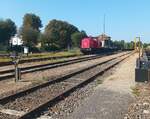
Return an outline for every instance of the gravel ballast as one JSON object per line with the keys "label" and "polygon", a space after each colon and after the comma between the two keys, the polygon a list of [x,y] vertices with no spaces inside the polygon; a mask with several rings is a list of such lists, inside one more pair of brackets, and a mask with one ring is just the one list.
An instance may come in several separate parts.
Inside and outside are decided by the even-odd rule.
{"label": "gravel ballast", "polygon": [[[3,106],[4,109],[10,109],[20,111],[25,111],[23,112],[29,111],[36,107],[40,104],[50,99],[54,96],[58,94],[62,91],[66,89],[64,88],[71,88],[68,86],[73,86],[71,85],[70,84],[76,85],[75,84],[83,81],[84,80],[85,80],[90,77],[93,76],[99,72],[99,70],[103,70],[104,67],[108,67],[109,64],[113,64],[118,61],[118,59],[116,60],[110,61],[110,62],[96,67],[85,72],[84,71],[84,75],[76,74],[78,75],[72,78],[74,79],[70,78],[69,81],[68,79],[66,84],[65,80],[63,83],[65,84],[59,83],[57,84],[59,85],[54,84],[56,85],[51,85],[45,88],[43,88],[32,93],[26,96],[16,99],[16,100],[6,104],[6,105]],[[69,84],[70,85],[66,85],[68,82]]]}
{"label": "gravel ballast", "polygon": [[[53,79],[57,77],[59,77],[65,74],[67,74],[73,71],[83,68],[87,67],[93,64],[95,64],[99,62],[103,61],[109,58],[116,56],[118,56],[125,53],[126,52],[122,53],[121,53],[110,56],[108,56],[97,59],[92,60],[79,63],[73,64],[67,66],[59,67],[56,68],[43,71],[40,71],[28,74],[22,75],[22,80],[16,83],[12,80],[10,80],[0,81],[0,95],[5,93],[14,92],[17,90],[21,90],[19,89],[27,87],[33,85],[34,85],[38,83],[41,83],[49,79],[49,80]],[[12,88],[9,88],[10,87]]]}
{"label": "gravel ballast", "polygon": [[150,83],[137,83],[136,87],[133,88],[133,93],[135,94],[136,100],[135,102],[130,105],[128,109],[128,113],[126,114],[124,118],[127,119],[150,119]]}
{"label": "gravel ballast", "polygon": [[131,87],[135,85],[134,78],[135,60],[137,56],[137,54],[136,54],[124,61],[116,70],[114,74],[105,78],[103,83],[95,88],[95,90],[92,95],[85,100],[83,104],[76,109],[67,119],[85,119],[89,118],[96,119],[120,119],[124,118],[124,114],[127,112],[128,106],[130,103],[134,101],[134,97],[132,93]]}
{"label": "gravel ballast", "polygon": [[[82,88],[71,94],[69,97],[57,104],[42,115],[45,117],[53,119],[85,119],[89,118],[96,119],[119,119],[123,118],[124,114],[127,110],[128,104],[130,104],[134,99],[133,95],[132,95],[130,87],[135,85],[134,84],[134,70],[131,68],[134,68],[135,64],[135,59],[137,55],[133,55],[133,56],[129,58],[119,65],[114,68],[113,68],[102,76],[98,78],[93,82]],[[109,109],[110,109],[111,114],[108,110],[103,110],[104,106],[105,107],[105,103],[100,105],[98,104],[104,102],[105,100],[111,106],[105,108]],[[98,111],[99,112],[94,111],[98,108],[101,108],[104,113],[105,114],[110,114],[110,116],[108,115],[104,115],[107,117],[103,117],[102,113]],[[123,74],[124,69],[125,70],[129,72],[127,72]],[[117,108],[118,106],[119,111],[115,108],[115,104]],[[88,113],[86,113],[86,110],[88,110]],[[119,113],[121,115],[115,115]],[[115,118],[114,116],[118,116],[118,118],[117,117]],[[120,74],[118,76],[117,72],[118,73]],[[122,77],[119,76],[122,74]],[[37,119],[41,119],[43,118],[39,118]],[[113,103],[110,103],[108,102],[112,102]],[[101,117],[100,115],[102,115],[102,118]],[[108,89],[105,88],[108,87]],[[110,85],[113,84],[112,86]]]}

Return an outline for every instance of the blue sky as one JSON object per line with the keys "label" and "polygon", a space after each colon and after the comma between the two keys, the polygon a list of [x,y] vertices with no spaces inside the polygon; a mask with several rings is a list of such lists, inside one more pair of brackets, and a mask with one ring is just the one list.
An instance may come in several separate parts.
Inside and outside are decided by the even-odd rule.
{"label": "blue sky", "polygon": [[34,13],[40,16],[43,24],[45,26],[50,20],[54,19],[58,19],[67,21],[72,24],[76,26],[81,30],[85,30],[89,36],[90,35],[97,36],[103,32],[103,17],[105,13],[106,15],[106,33],[111,36],[113,40],[124,40],[129,41],[133,40],[135,36],[140,36],[142,37],[142,41],[146,42],[150,42],[150,0],[1,0],[0,7],[0,18],[2,19],[11,18],[16,23],[18,27],[22,25],[22,19],[25,13]]}

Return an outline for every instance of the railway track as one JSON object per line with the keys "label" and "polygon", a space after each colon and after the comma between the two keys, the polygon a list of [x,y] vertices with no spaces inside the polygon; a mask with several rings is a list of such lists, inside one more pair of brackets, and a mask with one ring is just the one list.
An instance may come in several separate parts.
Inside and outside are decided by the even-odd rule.
{"label": "railway track", "polygon": [[0,54],[0,57],[8,57],[10,55],[8,54]]}
{"label": "railway track", "polygon": [[[24,59],[23,58],[20,62],[20,64],[27,63],[35,62],[44,61],[57,59],[64,58],[68,58],[77,56],[79,55],[71,55],[67,56],[56,56],[50,57],[38,58]],[[0,66],[4,66],[13,65],[13,63],[9,61],[10,62],[0,62]],[[7,57],[10,56],[9,54]],[[82,55],[81,54],[81,56],[82,56]],[[3,55],[3,57],[4,57],[4,56]],[[6,57],[6,56],[5,55],[5,57]]]}
{"label": "railway track", "polygon": [[[67,60],[57,62],[53,63],[42,64],[38,65],[30,66],[21,68],[21,74],[23,74],[35,72],[45,70],[54,68],[68,65],[77,63],[86,61],[95,59],[100,58],[107,55],[109,55],[111,54],[107,54],[105,55],[100,55],[94,56],[84,57],[78,58]],[[4,70],[0,71],[0,81],[10,78],[13,78],[15,76],[14,71],[14,69],[7,69],[9,70]]]}
{"label": "railway track", "polygon": [[39,85],[20,92],[4,97],[0,99],[1,108],[0,112],[0,117],[3,119],[34,119],[35,117],[39,117],[43,111],[49,107],[51,107],[68,96],[77,89],[80,88],[85,85],[92,81],[97,77],[127,58],[132,55],[132,53],[128,53],[126,54],[121,55],[118,57],[114,57],[98,63],[83,69],[73,72],[62,77],[56,79],[52,81],[49,81],[45,83]]}

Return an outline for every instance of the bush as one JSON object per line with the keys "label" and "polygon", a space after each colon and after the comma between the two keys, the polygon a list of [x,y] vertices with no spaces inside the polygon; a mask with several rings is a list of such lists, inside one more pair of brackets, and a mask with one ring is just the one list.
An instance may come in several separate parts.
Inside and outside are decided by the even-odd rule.
{"label": "bush", "polygon": [[0,44],[0,52],[4,52],[4,53],[8,52],[8,46],[3,44]]}
{"label": "bush", "polygon": [[53,45],[49,46],[42,46],[42,50],[45,51],[51,52],[52,51],[59,51],[60,49],[60,47],[56,45]]}
{"label": "bush", "polygon": [[36,53],[41,53],[41,50],[39,48],[35,47],[31,47],[30,49],[29,47],[29,52]]}

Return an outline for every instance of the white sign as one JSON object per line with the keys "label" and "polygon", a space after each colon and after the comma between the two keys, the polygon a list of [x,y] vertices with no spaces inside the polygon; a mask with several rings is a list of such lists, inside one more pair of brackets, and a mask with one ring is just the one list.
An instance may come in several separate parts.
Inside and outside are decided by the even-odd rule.
{"label": "white sign", "polygon": [[14,36],[16,37],[14,37],[10,40],[12,40],[12,45],[23,45],[23,43],[22,39],[19,39],[21,38]]}
{"label": "white sign", "polygon": [[27,54],[29,51],[28,47],[24,47],[24,54]]}

